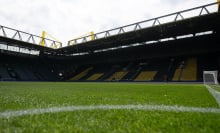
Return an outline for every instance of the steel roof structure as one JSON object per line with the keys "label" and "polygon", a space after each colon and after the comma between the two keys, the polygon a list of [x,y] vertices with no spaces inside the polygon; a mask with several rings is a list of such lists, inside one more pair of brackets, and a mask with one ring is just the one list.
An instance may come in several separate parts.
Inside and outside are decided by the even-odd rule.
{"label": "steel roof structure", "polygon": [[[69,41],[68,46],[55,49],[50,47],[56,43],[61,43],[24,32],[14,29],[6,27],[0,25],[0,43],[4,44],[8,46],[12,46],[20,48],[24,48],[32,50],[39,51],[40,55],[61,57],[59,56],[68,57],[76,55],[80,55],[103,52],[110,51],[125,51],[131,49],[137,49],[145,47],[145,48],[152,47],[148,44],[154,44],[151,46],[155,46],[164,43],[178,43],[184,40],[195,40],[199,39],[203,40],[205,38],[211,42],[209,43],[214,43],[217,48],[215,46],[215,50],[220,51],[220,47],[215,43],[219,41],[220,23],[220,13],[216,10],[211,10],[213,6],[216,6],[220,3],[214,3],[205,5],[190,9],[178,12],[143,21],[128,25],[94,34],[94,40],[89,40],[92,35],[87,36]],[[38,42],[43,39],[48,46],[42,47]],[[9,30],[14,33],[10,37],[6,34]],[[200,37],[201,34],[204,37]]]}

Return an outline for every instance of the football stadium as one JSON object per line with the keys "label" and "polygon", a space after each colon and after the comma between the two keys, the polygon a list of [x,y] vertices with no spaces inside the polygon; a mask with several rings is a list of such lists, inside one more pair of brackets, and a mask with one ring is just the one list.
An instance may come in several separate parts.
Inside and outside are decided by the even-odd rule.
{"label": "football stadium", "polygon": [[64,44],[54,39],[47,38],[45,31],[41,35],[37,35],[9,27],[0,25],[0,133],[41,132],[50,133],[59,132],[131,132],[145,132],[160,133],[164,132],[185,133],[190,132],[201,133],[216,133],[220,131],[220,87],[218,83],[220,79],[220,20],[219,3],[217,2],[191,8],[127,25],[96,33],[92,32],[86,35],[68,41],[68,44]]}

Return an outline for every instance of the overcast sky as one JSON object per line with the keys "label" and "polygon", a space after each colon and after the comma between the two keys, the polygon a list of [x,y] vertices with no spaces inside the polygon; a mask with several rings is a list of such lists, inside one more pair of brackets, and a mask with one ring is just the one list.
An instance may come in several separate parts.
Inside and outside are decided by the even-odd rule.
{"label": "overcast sky", "polygon": [[98,32],[140,21],[163,15],[177,11],[215,2],[217,0],[0,0],[0,25],[6,26],[27,32],[38,35],[44,30],[55,37],[59,40],[64,44],[67,44],[67,41],[89,32],[91,31]]}

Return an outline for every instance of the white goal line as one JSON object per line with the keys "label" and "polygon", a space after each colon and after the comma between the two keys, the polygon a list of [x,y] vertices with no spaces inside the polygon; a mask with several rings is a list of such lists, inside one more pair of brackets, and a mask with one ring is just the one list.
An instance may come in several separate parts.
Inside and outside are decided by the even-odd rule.
{"label": "white goal line", "polygon": [[24,110],[12,111],[0,112],[0,117],[4,118],[8,118],[21,116],[30,115],[38,115],[40,114],[51,113],[66,112],[81,111],[102,110],[134,110],[153,111],[174,112],[187,112],[206,113],[220,113],[220,108],[211,108],[193,107],[178,106],[160,105],[89,105],[87,106],[75,106],[57,107],[46,108],[36,109],[30,109]]}
{"label": "white goal line", "polygon": [[220,108],[220,92],[219,92],[215,90],[210,86],[209,85],[205,85],[205,86],[211,94],[215,99],[219,106]]}

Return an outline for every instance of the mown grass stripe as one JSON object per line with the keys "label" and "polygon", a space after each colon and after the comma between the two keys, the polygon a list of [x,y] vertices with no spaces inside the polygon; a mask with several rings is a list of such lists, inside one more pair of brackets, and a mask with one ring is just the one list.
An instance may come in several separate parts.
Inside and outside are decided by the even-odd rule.
{"label": "mown grass stripe", "polygon": [[175,112],[187,112],[206,113],[220,113],[220,109],[218,108],[210,108],[194,107],[176,106],[158,105],[91,105],[87,106],[76,106],[58,107],[47,108],[37,109],[30,109],[26,110],[12,111],[0,112],[0,117],[4,118],[8,118],[21,116],[28,115],[35,115],[49,113],[68,112],[77,111],[81,111],[102,110],[135,110],[154,111]]}

